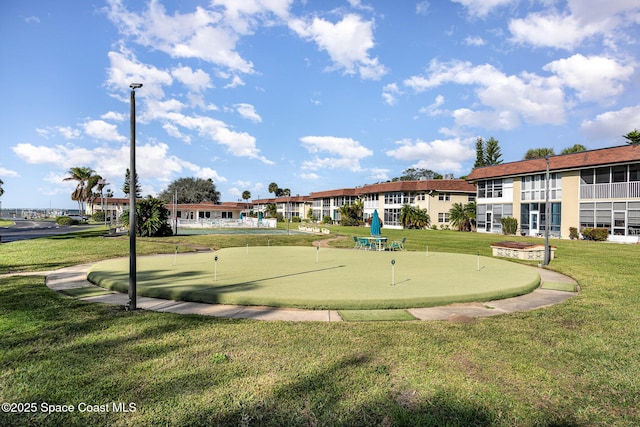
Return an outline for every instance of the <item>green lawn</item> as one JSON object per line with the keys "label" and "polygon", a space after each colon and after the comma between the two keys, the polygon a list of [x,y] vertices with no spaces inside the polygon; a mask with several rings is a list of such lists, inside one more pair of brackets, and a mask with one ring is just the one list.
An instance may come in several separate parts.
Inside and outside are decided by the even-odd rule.
{"label": "green lawn", "polygon": [[[539,310],[485,318],[470,322],[381,321],[373,322],[302,323],[220,319],[142,311],[128,312],[119,307],[88,303],[48,290],[42,276],[0,277],[0,402],[36,403],[36,413],[0,413],[0,425],[275,425],[351,426],[356,425],[636,426],[640,423],[640,246],[576,241],[552,241],[559,248],[551,267],[580,281],[581,293],[563,304]],[[79,236],[0,244],[1,271],[41,270],[126,254],[127,240]],[[439,231],[382,231],[386,235],[408,236],[407,246],[414,251],[455,252],[490,255],[488,245],[504,237]],[[244,246],[240,238],[195,236],[141,241],[141,252],[174,252],[176,242],[182,252],[200,245],[211,247]],[[74,413],[42,413],[47,404],[74,405]],[[286,237],[275,245],[309,245],[313,238]],[[80,404],[107,405],[107,413],[79,412]],[[135,403],[135,412],[115,412],[121,404]],[[365,230],[331,227],[333,231],[351,235]],[[346,239],[335,243],[348,247]]]}

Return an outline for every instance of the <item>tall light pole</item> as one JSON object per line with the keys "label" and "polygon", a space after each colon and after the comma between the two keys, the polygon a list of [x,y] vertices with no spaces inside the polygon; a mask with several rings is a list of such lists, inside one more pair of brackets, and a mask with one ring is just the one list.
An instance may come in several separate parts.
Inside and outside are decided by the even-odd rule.
{"label": "tall light pole", "polygon": [[550,259],[549,234],[550,222],[550,218],[551,212],[549,200],[549,186],[550,182],[549,169],[549,159],[547,155],[545,158],[546,163],[545,186],[545,240],[544,263],[545,266],[549,265]]}
{"label": "tall light pole", "polygon": [[136,287],[137,283],[136,272],[136,177],[135,160],[136,124],[135,117],[136,113],[135,100],[135,90],[142,87],[143,83],[132,83],[129,87],[131,88],[130,95],[130,163],[129,190],[129,196],[130,200],[129,217],[130,239],[129,256],[130,260],[129,265],[129,287],[128,291],[129,301],[129,310],[137,310],[137,305],[136,296],[137,292]]}

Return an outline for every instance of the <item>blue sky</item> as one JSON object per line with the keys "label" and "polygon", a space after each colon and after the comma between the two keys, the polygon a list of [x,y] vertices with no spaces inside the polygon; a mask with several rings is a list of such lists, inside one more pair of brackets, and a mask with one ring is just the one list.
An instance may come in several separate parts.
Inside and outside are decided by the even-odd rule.
{"label": "blue sky", "polygon": [[2,2],[0,6],[0,79],[2,83],[0,179],[4,180],[2,208],[76,208],[70,197],[75,183],[63,181],[70,167],[88,166],[107,179],[114,194],[119,197],[129,159],[129,83],[140,82],[145,86],[137,91],[137,168],[144,194],[156,194],[180,177],[212,178],[225,201],[237,201],[245,189],[255,198],[268,196],[267,185],[273,181],[297,194],[368,184],[399,176],[411,166],[459,176],[468,174],[474,162],[476,137],[499,139],[504,161],[520,160],[528,148],[553,147],[557,152],[578,142],[591,149],[624,144],[623,134],[640,127],[640,0],[454,0],[408,1],[181,0],[104,0],[70,1],[27,0]]}

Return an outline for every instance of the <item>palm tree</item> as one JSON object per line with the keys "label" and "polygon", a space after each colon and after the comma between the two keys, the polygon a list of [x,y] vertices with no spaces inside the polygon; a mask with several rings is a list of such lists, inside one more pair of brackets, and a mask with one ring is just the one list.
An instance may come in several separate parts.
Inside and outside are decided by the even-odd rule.
{"label": "palm tree", "polygon": [[250,191],[246,190],[242,192],[242,199],[246,201],[245,202],[247,205],[247,211],[248,209],[248,201],[251,197],[251,195]]}
{"label": "palm tree", "polygon": [[265,214],[269,217],[273,218],[277,217],[277,205],[274,203],[269,203],[268,205],[267,203],[265,210]]}
{"label": "palm tree", "polygon": [[449,220],[452,225],[457,228],[458,231],[472,231],[475,226],[476,210],[476,206],[475,202],[471,202],[464,205],[461,203],[454,203],[449,211]]}
{"label": "palm tree", "polygon": [[63,179],[63,181],[67,181],[72,180],[77,181],[76,189],[73,192],[71,198],[77,201],[80,215],[84,213],[83,205],[88,197],[88,191],[90,190],[89,181],[92,180],[95,175],[95,171],[88,167],[75,167],[68,169],[69,176]]}
{"label": "palm tree", "polygon": [[430,217],[426,209],[421,209],[417,207],[407,204],[406,204],[401,208],[400,215],[400,221],[404,228],[422,229],[429,226],[430,222]]}
{"label": "palm tree", "polygon": [[574,144],[573,146],[563,149],[560,154],[565,155],[563,154],[568,154],[582,152],[586,151],[587,149],[584,145],[580,144]]}
{"label": "palm tree", "polygon": [[[136,203],[136,234],[141,237],[145,237],[168,236],[174,234],[169,224],[169,211],[165,206],[165,200],[150,197],[141,200]],[[129,225],[129,210],[125,210],[121,217],[123,223],[127,228]]]}
{"label": "palm tree", "polygon": [[273,182],[269,184],[268,188],[268,192],[274,194],[274,196],[277,196],[278,191],[279,187],[278,187],[277,183]]}

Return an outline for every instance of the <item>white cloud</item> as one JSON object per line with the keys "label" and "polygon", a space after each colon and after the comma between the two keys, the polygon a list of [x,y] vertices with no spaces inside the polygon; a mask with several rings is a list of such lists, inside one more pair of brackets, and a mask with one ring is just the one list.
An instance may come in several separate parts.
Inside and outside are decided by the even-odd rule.
{"label": "white cloud", "polygon": [[289,10],[294,0],[245,0],[241,1],[235,0],[214,0],[210,3],[215,6],[224,6],[224,25],[228,25],[240,34],[252,34],[258,24],[263,21],[267,26],[287,19],[289,15]]}
{"label": "white cloud", "polygon": [[[111,181],[113,185],[125,176],[125,172],[130,160],[130,148],[128,144],[113,148],[104,146],[88,149],[71,145],[58,145],[51,147],[23,143],[12,147],[13,152],[19,157],[28,163],[33,164],[66,165],[81,164],[92,168],[99,174]],[[142,181],[157,180],[163,182],[168,182],[176,176],[187,171],[189,175],[193,175],[202,178],[211,178],[217,182],[227,181],[213,169],[199,166],[169,154],[169,146],[163,143],[139,144],[136,149],[137,165],[137,172]],[[60,183],[64,176],[56,174],[54,182]],[[105,159],[110,159],[106,163]]]}
{"label": "white cloud", "polygon": [[[236,45],[239,39],[239,33],[250,33],[252,15],[241,17],[240,10],[246,10],[252,5],[264,4],[261,2],[243,2],[242,7],[236,2],[228,2],[222,12],[197,6],[195,12],[182,14],[177,12],[169,16],[158,0],[151,0],[148,4],[148,9],[139,14],[127,11],[120,0],[109,0],[108,16],[118,27],[121,34],[131,38],[138,44],[162,51],[176,58],[191,58],[203,60],[238,72],[253,73],[253,64],[240,56],[236,50]],[[216,1],[220,5],[226,2]],[[260,12],[254,9],[254,13]]]}
{"label": "white cloud", "polygon": [[100,140],[111,141],[125,141],[127,138],[123,136],[118,133],[116,125],[108,123],[103,120],[90,120],[82,124],[84,131],[87,136]]}
{"label": "white cloud", "polygon": [[20,143],[13,147],[12,146],[12,151],[19,157],[30,164],[41,164],[45,163],[54,164],[64,164],[68,159],[63,154],[64,146],[57,146],[57,148],[52,148],[44,146],[37,146],[27,143]]}
{"label": "white cloud", "polygon": [[540,47],[551,47],[565,49],[572,49],[579,45],[584,39],[603,31],[598,25],[589,24],[585,25],[573,16],[569,15],[564,16],[562,15],[533,13],[525,18],[512,20],[509,24],[509,29],[512,34],[511,40],[516,43],[527,44]]}
{"label": "white cloud", "polygon": [[13,170],[5,168],[1,166],[0,167],[0,177],[18,177],[20,176],[19,173]]}
{"label": "white cloud", "polygon": [[46,139],[52,138],[57,134],[61,135],[65,139],[70,140],[79,138],[81,135],[81,131],[70,127],[56,126],[51,127],[43,128],[37,128],[36,131],[40,136]]}
{"label": "white cloud", "polygon": [[509,28],[512,34],[512,41],[539,47],[551,47],[561,49],[572,49],[580,45],[587,39],[594,37],[602,37],[606,45],[614,46],[621,41],[636,42],[628,38],[627,27],[637,25],[640,12],[640,5],[637,1],[619,0],[604,1],[598,0],[568,0],[566,10],[559,10],[555,7],[530,14],[524,18],[512,20],[509,24]]}
{"label": "white cloud", "polygon": [[452,1],[460,4],[467,8],[469,15],[475,17],[484,18],[491,12],[495,9],[515,2],[518,0],[452,0]]}
{"label": "white cloud", "polygon": [[419,112],[423,114],[427,114],[430,116],[438,116],[444,112],[439,107],[444,103],[445,99],[443,95],[437,95],[433,103],[426,107],[420,108]]}
{"label": "white cloud", "polygon": [[478,36],[467,36],[464,41],[466,42],[464,43],[470,46],[481,46],[485,45],[485,42],[483,38]]}
{"label": "white cloud", "polygon": [[189,67],[185,66],[181,66],[172,69],[171,74],[173,77],[188,87],[191,92],[200,92],[205,89],[212,87],[210,76],[207,73],[200,69],[194,71]]}
{"label": "white cloud", "polygon": [[371,168],[369,171],[369,178],[373,180],[374,181],[385,181],[390,179],[388,173],[389,173],[389,169],[379,168]]}
{"label": "white cloud", "polygon": [[634,71],[633,67],[621,65],[613,59],[601,56],[593,56],[585,57],[579,53],[568,58],[554,61],[544,66],[543,70],[555,72],[565,85],[576,90],[579,99],[583,101],[596,101],[613,97],[620,94],[624,88],[621,81],[629,80]]}
{"label": "white cloud", "polygon": [[299,139],[303,146],[312,154],[317,154],[327,152],[331,156],[321,158],[316,156],[313,160],[303,162],[303,169],[309,170],[330,169],[348,169],[352,171],[361,171],[360,160],[373,155],[373,151],[363,146],[357,141],[350,138],[344,138],[329,136],[306,136]]}
{"label": "white cloud", "polygon": [[235,105],[237,112],[244,118],[254,122],[258,123],[262,122],[262,118],[257,113],[254,106],[250,104],[244,103],[240,103]]}
{"label": "white cloud", "polygon": [[592,120],[586,120],[582,122],[580,129],[587,139],[597,141],[604,141],[608,144],[619,145],[623,145],[626,141],[622,136],[635,129],[640,129],[640,104],[623,108],[619,110],[606,112],[598,115]]}
{"label": "white cloud", "polygon": [[245,83],[242,78],[236,75],[233,75],[231,81],[226,85],[223,87],[226,89],[234,88],[240,86],[245,86]]}
{"label": "white cloud", "polygon": [[[430,64],[427,77],[414,76],[404,81],[404,85],[419,93],[449,83],[477,86],[475,93],[482,105],[490,108],[489,112],[478,113],[467,108],[459,109],[454,116],[463,124],[483,123],[484,127],[508,129],[512,128],[520,118],[531,124],[562,124],[566,119],[564,96],[560,81],[555,77],[544,78],[531,73],[524,72],[519,76],[505,74],[489,64],[474,66],[470,62],[454,61],[443,63],[434,60]],[[494,119],[486,122],[482,119]]]}
{"label": "white cloud", "polygon": [[301,37],[306,40],[313,40],[321,50],[326,51],[333,62],[333,66],[328,68],[329,71],[343,69],[346,74],[359,74],[361,78],[366,79],[378,80],[389,71],[380,63],[377,57],[371,58],[368,51],[374,47],[373,32],[374,21],[363,21],[358,14],[347,14],[336,24],[315,16],[312,20],[294,19],[289,21],[290,28]]}
{"label": "white cloud", "polygon": [[31,24],[33,23],[38,24],[41,22],[39,17],[35,16],[30,16],[24,19],[27,24]]}
{"label": "white cloud", "polygon": [[108,120],[119,121],[123,121],[127,118],[124,114],[116,112],[110,111],[100,116],[101,119]]}
{"label": "white cloud", "polygon": [[108,53],[110,64],[108,71],[108,77],[105,83],[107,87],[117,93],[120,93],[124,91],[129,92],[129,85],[135,82],[144,84],[143,88],[138,89],[136,93],[145,97],[149,97],[161,100],[164,96],[163,86],[168,86],[173,83],[173,79],[170,73],[164,70],[159,69],[151,65],[144,64],[138,61],[132,53],[124,49],[124,52],[116,52],[112,51]]}
{"label": "white cloud", "polygon": [[320,178],[320,177],[318,174],[314,173],[302,173],[298,175],[301,179],[310,180],[316,180]]}
{"label": "white cloud", "polygon": [[430,5],[429,1],[424,0],[417,3],[416,4],[416,14],[425,16],[428,14]]}
{"label": "white cloud", "polygon": [[430,169],[439,172],[459,172],[464,170],[462,163],[475,157],[475,152],[471,147],[472,141],[463,141],[456,138],[447,140],[436,140],[428,142],[420,140],[403,139],[396,142],[398,148],[386,152],[387,155],[396,159],[409,162],[413,162],[411,166],[414,167]]}
{"label": "white cloud", "polygon": [[227,124],[219,120],[209,117],[197,115],[188,116],[179,112],[171,111],[162,111],[150,110],[147,115],[147,119],[159,120],[170,124],[170,126],[165,126],[165,130],[184,139],[185,137],[184,129],[197,132],[199,136],[207,137],[207,138],[226,147],[233,156],[254,158],[259,160],[266,164],[272,164],[274,162],[260,155],[260,151],[256,146],[256,138],[245,132],[239,132],[229,129]]}
{"label": "white cloud", "polygon": [[397,103],[397,96],[403,94],[396,83],[391,83],[384,86],[382,96],[385,103],[392,106]]}

